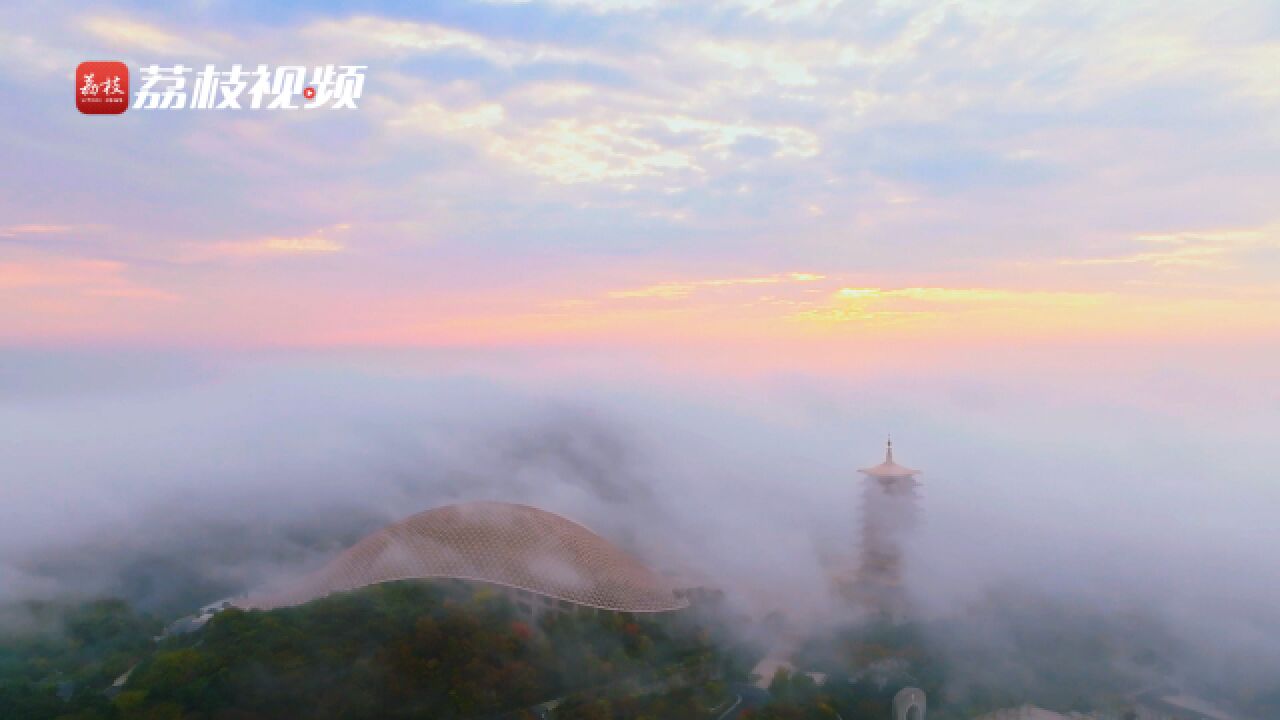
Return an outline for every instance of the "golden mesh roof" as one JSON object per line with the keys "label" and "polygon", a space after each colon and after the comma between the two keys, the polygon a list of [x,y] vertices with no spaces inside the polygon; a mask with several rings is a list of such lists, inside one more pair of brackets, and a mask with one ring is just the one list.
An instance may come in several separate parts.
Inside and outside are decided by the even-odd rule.
{"label": "golden mesh roof", "polygon": [[244,606],[263,609],[300,604],[326,595],[388,581],[419,578],[453,578],[491,583],[521,589],[581,605],[622,612],[664,612],[687,606],[664,580],[634,558],[585,527],[553,513],[528,506],[496,502],[474,502],[432,509],[388,526],[358,542],[310,577],[284,591],[248,599]]}

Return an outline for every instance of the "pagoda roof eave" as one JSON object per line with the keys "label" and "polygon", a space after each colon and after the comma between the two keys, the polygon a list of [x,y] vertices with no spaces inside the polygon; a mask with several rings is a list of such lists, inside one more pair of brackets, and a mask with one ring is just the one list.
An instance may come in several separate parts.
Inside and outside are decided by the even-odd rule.
{"label": "pagoda roof eave", "polygon": [[921,471],[909,468],[891,462],[887,462],[873,467],[860,469],[859,472],[876,477],[910,477],[921,474]]}

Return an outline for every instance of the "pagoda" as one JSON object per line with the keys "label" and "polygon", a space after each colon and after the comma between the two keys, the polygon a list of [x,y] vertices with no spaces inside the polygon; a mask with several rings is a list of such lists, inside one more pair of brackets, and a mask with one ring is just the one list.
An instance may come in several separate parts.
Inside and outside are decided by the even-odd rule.
{"label": "pagoda", "polygon": [[856,602],[874,616],[893,622],[901,622],[908,613],[908,603],[902,584],[903,542],[907,534],[916,523],[918,476],[920,471],[900,465],[894,459],[891,437],[887,443],[885,461],[877,465],[859,470],[865,475],[862,509],[862,530],[860,554],[852,589]]}

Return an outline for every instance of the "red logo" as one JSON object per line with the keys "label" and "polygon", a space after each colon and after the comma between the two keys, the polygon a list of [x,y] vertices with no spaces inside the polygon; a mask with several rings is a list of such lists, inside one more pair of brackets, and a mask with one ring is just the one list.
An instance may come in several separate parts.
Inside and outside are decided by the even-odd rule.
{"label": "red logo", "polygon": [[105,61],[80,63],[75,73],[76,85],[75,89],[76,105],[80,112],[86,114],[121,114],[129,107],[129,75],[128,68],[123,62]]}

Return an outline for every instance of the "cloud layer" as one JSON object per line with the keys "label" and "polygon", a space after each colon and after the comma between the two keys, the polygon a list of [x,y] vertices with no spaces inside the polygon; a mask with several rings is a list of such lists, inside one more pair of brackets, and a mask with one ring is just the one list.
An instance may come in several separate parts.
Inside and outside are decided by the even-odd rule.
{"label": "cloud layer", "polygon": [[[1280,248],[1274,199],[1280,191],[1279,95],[1274,80],[1280,23],[1272,3],[1100,3],[738,2],[486,3],[400,11],[256,9],[239,2],[183,5],[162,16],[135,4],[10,6],[2,12],[5,106],[0,146],[19,172],[0,179],[0,261],[12,281],[0,285],[0,339],[17,343],[83,341],[257,345],[416,344],[672,341],[672,313],[682,334],[716,333],[726,342],[793,335],[796,317],[826,319],[801,330],[837,338],[856,328],[880,328],[918,288],[936,288],[926,330],[962,322],[987,339],[1045,327],[1061,336],[1115,339],[1136,333],[1169,341],[1276,338]],[[348,113],[140,112],[105,120],[72,113],[65,81],[76,61],[101,56],[142,63],[358,63],[370,66],[362,109]],[[737,293],[687,292],[662,305],[602,309],[596,301],[645,287],[715,287],[721,279],[782,276],[793,272],[832,279],[828,287],[761,284]],[[850,309],[845,287],[882,289],[878,310]],[[66,268],[115,276],[109,301],[98,279],[67,289]],[[977,293],[992,311],[978,316],[956,299]],[[94,315],[92,332],[75,318]]]}

